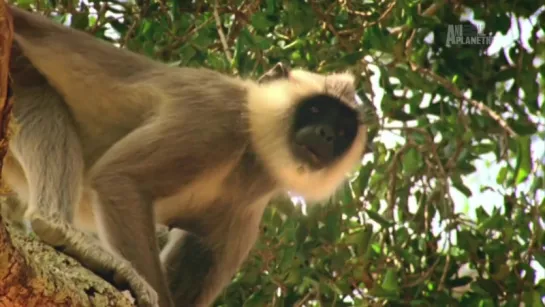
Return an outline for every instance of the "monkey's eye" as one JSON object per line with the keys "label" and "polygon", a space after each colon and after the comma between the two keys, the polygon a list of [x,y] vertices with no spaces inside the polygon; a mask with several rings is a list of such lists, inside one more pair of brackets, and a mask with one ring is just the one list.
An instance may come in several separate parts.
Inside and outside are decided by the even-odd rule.
{"label": "monkey's eye", "polygon": [[319,113],[319,109],[315,106],[312,106],[310,110],[312,111],[310,112],[317,114],[315,113]]}

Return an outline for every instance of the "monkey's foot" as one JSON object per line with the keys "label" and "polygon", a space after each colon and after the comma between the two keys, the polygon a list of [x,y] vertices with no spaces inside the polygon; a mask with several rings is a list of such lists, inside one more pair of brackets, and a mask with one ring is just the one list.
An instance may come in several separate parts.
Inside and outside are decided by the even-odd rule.
{"label": "monkey's foot", "polygon": [[127,284],[136,300],[138,306],[147,307],[154,307],[159,306],[157,293],[138,273],[131,265],[128,261],[114,255],[101,246],[98,242],[88,235],[72,227],[67,223],[49,218],[47,219],[37,214],[31,214],[30,220],[33,231],[46,243],[60,249],[77,260],[84,266],[101,276],[113,276],[113,284],[120,289],[126,289]]}

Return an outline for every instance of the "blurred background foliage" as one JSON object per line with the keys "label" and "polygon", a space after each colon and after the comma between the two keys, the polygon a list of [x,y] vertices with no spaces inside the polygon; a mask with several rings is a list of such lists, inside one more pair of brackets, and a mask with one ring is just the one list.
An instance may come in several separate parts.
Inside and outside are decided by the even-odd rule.
{"label": "blurred background foliage", "polygon": [[[299,1],[265,0],[190,1],[174,0],[137,0],[133,2],[118,0],[12,0],[16,5],[39,11],[75,28],[81,29],[119,46],[180,66],[202,66],[247,77],[257,77],[278,61],[320,72],[350,69],[358,74],[357,89],[370,110],[375,107],[378,118],[370,148],[362,165],[352,178],[326,206],[312,206],[280,200],[267,210],[262,221],[262,236],[243,268],[215,304],[221,306],[541,306],[544,295],[545,237],[543,218],[545,213],[544,142],[545,13],[542,1],[528,0],[447,1],[387,0],[304,0]],[[494,49],[488,44],[447,44],[449,29],[464,24],[464,35],[473,32],[492,36],[504,45]],[[477,185],[467,178],[480,174],[493,178]]]}

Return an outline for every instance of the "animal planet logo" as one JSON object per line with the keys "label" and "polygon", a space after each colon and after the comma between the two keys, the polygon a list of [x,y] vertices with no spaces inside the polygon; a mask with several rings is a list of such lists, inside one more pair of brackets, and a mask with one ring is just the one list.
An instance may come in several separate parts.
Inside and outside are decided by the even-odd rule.
{"label": "animal planet logo", "polygon": [[449,47],[453,45],[491,45],[493,37],[491,33],[487,34],[482,34],[481,26],[469,24],[452,24],[448,26],[447,31],[446,46]]}

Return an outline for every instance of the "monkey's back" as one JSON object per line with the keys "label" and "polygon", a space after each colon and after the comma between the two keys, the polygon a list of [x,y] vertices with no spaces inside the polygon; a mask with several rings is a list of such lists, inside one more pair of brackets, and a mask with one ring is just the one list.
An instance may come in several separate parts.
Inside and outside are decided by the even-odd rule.
{"label": "monkey's back", "polygon": [[[168,70],[154,71],[135,77],[132,86],[151,89],[155,95],[154,114],[139,130],[150,130],[149,138],[132,140],[146,145],[137,151],[116,155],[116,161],[130,168],[117,167],[116,172],[129,177],[139,186],[144,188],[140,191],[154,201],[157,222],[174,226],[197,233],[209,232],[214,226],[195,221],[222,221],[234,210],[250,209],[249,214],[254,210],[246,207],[264,197],[269,196],[276,189],[276,184],[264,166],[263,161],[257,157],[250,135],[247,99],[248,89],[254,84],[205,69],[183,68],[173,68]],[[163,161],[158,164],[145,161]],[[128,141],[123,146],[132,146]],[[86,210],[87,205],[83,204],[82,209]]]}

